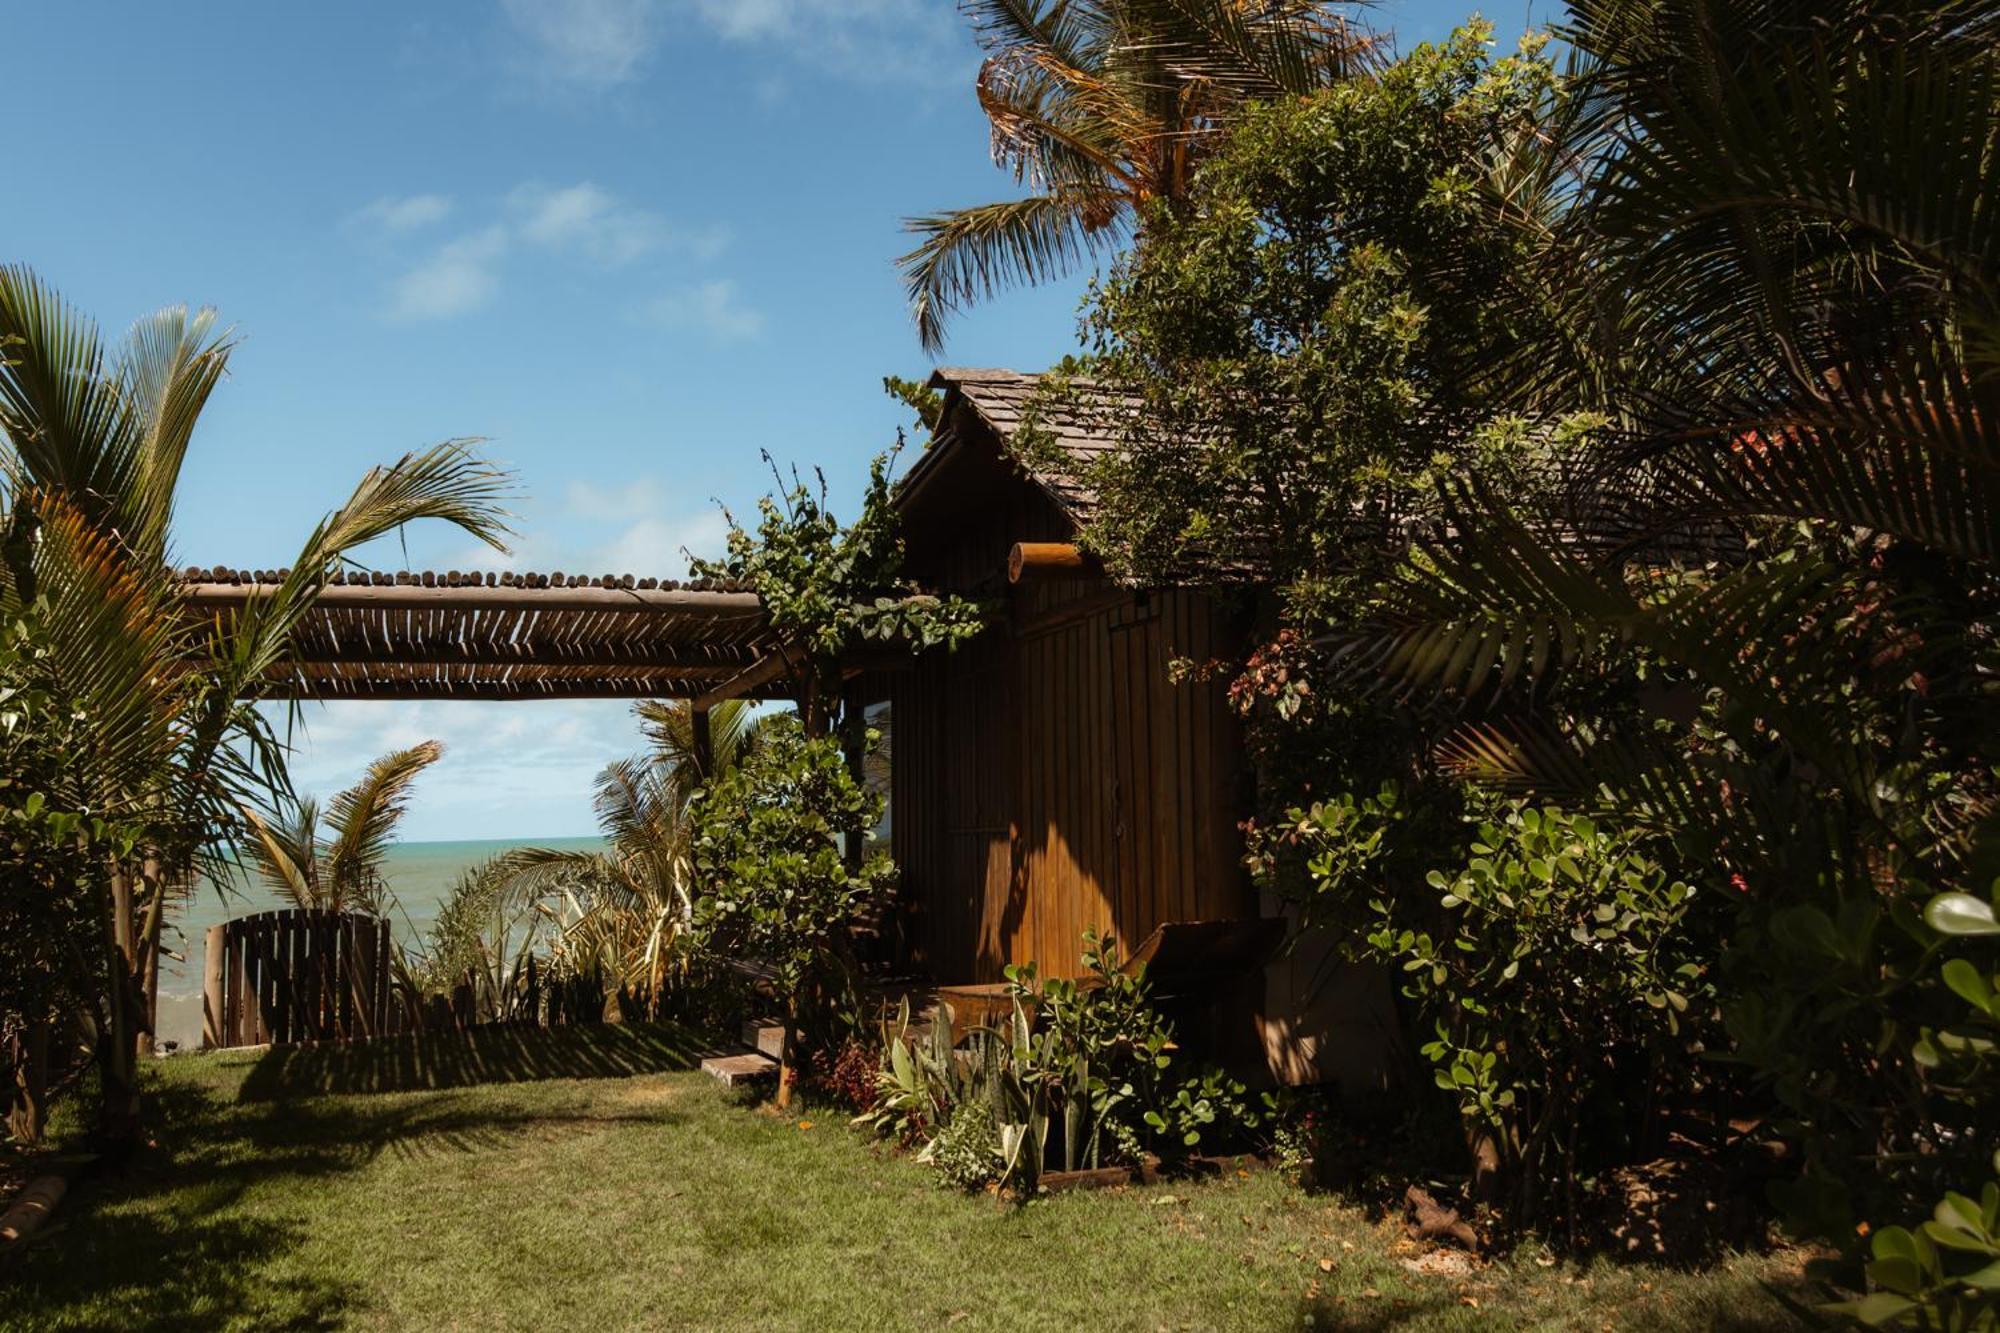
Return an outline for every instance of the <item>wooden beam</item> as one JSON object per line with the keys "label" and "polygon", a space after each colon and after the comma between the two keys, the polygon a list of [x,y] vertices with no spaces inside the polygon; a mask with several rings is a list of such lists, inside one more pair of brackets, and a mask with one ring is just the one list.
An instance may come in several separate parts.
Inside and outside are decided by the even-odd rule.
{"label": "wooden beam", "polygon": [[[691,589],[632,589],[597,587],[553,588],[450,586],[329,584],[320,589],[314,600],[319,607],[364,610],[500,610],[670,613],[690,617],[750,617],[762,613],[761,599],[754,593]],[[212,583],[184,584],[184,594],[190,605],[200,609],[230,609],[272,596],[276,584]]]}
{"label": "wooden beam", "polygon": [[690,716],[694,759],[698,776],[704,778],[712,776],[714,763],[711,721],[709,709],[697,705],[691,707]]}
{"label": "wooden beam", "polygon": [[316,643],[296,644],[285,661],[302,666],[387,664],[422,669],[454,666],[624,668],[676,671],[691,675],[725,675],[743,670],[761,660],[752,652],[740,650],[705,650],[654,644],[595,644],[583,640],[565,647],[493,645],[457,645],[446,642],[415,643],[406,647],[361,645],[349,648]]}
{"label": "wooden beam", "polygon": [[693,706],[698,709],[708,709],[719,703],[748,695],[787,675],[790,668],[789,660],[780,649],[772,652],[761,661],[693,700]]}
{"label": "wooden beam", "polygon": [[[259,691],[259,698],[329,701],[360,700],[459,700],[504,701],[546,699],[697,699],[711,682],[680,678],[560,679],[531,679],[526,681],[382,679],[328,676],[267,681]],[[752,689],[732,697],[769,698],[788,697],[783,693]]]}
{"label": "wooden beam", "polygon": [[1073,543],[1047,542],[1016,542],[1011,549],[1008,558],[1008,579],[1010,583],[1019,583],[1025,578],[1073,578],[1092,577],[1102,573],[1102,562]]}

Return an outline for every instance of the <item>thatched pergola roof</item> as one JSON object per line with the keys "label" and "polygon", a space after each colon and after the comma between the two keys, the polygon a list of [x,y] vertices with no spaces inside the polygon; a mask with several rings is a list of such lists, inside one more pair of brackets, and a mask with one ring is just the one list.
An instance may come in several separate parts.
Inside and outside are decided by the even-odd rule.
{"label": "thatched pergola roof", "polygon": [[[730,585],[619,576],[429,571],[336,576],[321,592],[295,639],[295,655],[269,681],[266,698],[433,699],[687,698],[707,702],[730,697],[766,697],[781,690],[783,672],[756,594]],[[272,589],[287,572],[216,569],[189,568],[181,576],[190,603],[199,613],[225,616]]]}

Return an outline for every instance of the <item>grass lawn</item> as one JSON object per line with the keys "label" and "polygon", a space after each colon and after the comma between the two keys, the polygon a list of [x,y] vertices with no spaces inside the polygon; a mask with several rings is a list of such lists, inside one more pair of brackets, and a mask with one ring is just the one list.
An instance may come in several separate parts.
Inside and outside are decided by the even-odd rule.
{"label": "grass lawn", "polygon": [[862,1141],[835,1115],[777,1119],[687,1068],[695,1047],[672,1029],[607,1028],[536,1034],[525,1046],[505,1032],[337,1051],[247,1051],[176,1057],[161,1064],[151,1092],[161,1126],[157,1150],[125,1177],[85,1183],[0,1282],[0,1324],[9,1329],[375,1328],[464,1329],[1403,1328],[1758,1329],[1796,1326],[1762,1285],[1791,1271],[1783,1259],[1743,1259],[1700,1276],[1640,1267],[1548,1265],[1529,1254],[1459,1275],[1412,1272],[1400,1233],[1335,1200],[1305,1195],[1270,1172],[1152,1188],[1065,1194],[1019,1208],[944,1191],[924,1168]]}

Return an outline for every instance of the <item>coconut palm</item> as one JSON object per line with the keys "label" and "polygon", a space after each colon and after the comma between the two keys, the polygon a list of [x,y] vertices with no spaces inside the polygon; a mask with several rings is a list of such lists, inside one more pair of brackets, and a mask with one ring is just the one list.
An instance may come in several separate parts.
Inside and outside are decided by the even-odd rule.
{"label": "coconut palm", "polygon": [[226,883],[244,830],[243,807],[286,786],[282,749],[254,702],[285,659],[293,631],[350,550],[422,518],[442,519],[497,547],[507,531],[498,504],[507,480],[454,440],[369,471],[345,502],[316,525],[282,581],[233,616],[206,617],[192,609],[171,567],[171,525],[181,469],[202,409],[226,368],[232,345],[209,311],[166,310],[140,321],[118,345],[107,348],[94,325],[28,269],[0,267],[0,504],[0,616],[34,620],[48,645],[49,687],[85,720],[89,735],[52,798],[144,831],[135,856],[107,863],[100,887],[105,924],[99,1012],[87,1016],[103,1060],[106,1134],[127,1139],[137,1127],[136,1040],[146,1021],[136,997],[158,944],[173,885],[200,868]]}
{"label": "coconut palm", "polygon": [[757,734],[758,720],[740,701],[720,704],[710,711],[712,770],[703,772],[696,754],[693,709],[685,702],[644,701],[635,708],[652,747],[648,754],[608,764],[596,781],[595,808],[608,849],[601,852],[528,847],[503,855],[497,868],[517,900],[536,903],[560,925],[555,947],[569,969],[600,972],[610,984],[659,997],[681,959],[676,948],[692,911],[693,875],[689,805],[704,780],[733,766]]}
{"label": "coconut palm", "polygon": [[256,870],[264,881],[299,908],[382,914],[389,905],[381,868],[395,829],[405,812],[414,780],[445,753],[441,742],[430,740],[378,757],[360,782],[334,796],[323,814],[316,800],[308,796],[280,803],[275,809],[245,811],[252,833],[248,847]]}
{"label": "coconut palm", "polygon": [[905,223],[922,241],[900,260],[920,337],[928,353],[941,350],[946,321],[954,310],[1015,283],[1034,284],[1062,275],[1082,259],[1117,247],[1153,201],[1180,202],[1213,138],[1245,101],[1307,93],[1354,69],[1369,48],[1323,0],[960,0],[986,53],[975,90],[991,126],[993,159],[1031,190],[1026,197],[913,218]]}

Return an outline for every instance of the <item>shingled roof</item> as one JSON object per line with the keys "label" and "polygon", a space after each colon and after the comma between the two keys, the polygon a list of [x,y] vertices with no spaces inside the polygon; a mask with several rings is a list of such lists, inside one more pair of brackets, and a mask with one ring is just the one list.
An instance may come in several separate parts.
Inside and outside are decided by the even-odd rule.
{"label": "shingled roof", "polygon": [[[732,585],[609,575],[409,571],[336,575],[322,590],[294,638],[294,654],[268,680],[265,695],[272,698],[374,699],[697,698],[737,682],[735,693],[752,697],[779,686],[769,675],[746,686],[772,658],[773,650],[757,594]],[[237,570],[189,568],[181,576],[188,603],[200,615],[226,616],[274,590],[288,571]]]}
{"label": "shingled roof", "polygon": [[1005,369],[950,367],[936,369],[928,384],[946,393],[939,433],[927,455],[910,473],[906,484],[915,485],[926,464],[952,446],[961,406],[1010,445],[1034,409],[1034,426],[1061,451],[1068,464],[1051,467],[1034,458],[1016,456],[1027,475],[1046,490],[1079,526],[1087,522],[1096,507],[1096,494],[1079,479],[1093,463],[1115,447],[1119,418],[1137,409],[1135,400],[1100,389],[1089,379],[1073,378],[1067,382],[1076,392],[1034,402],[1043,376]]}

